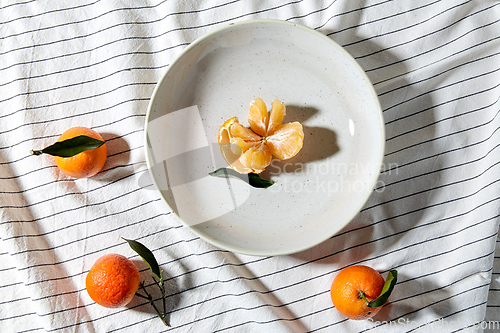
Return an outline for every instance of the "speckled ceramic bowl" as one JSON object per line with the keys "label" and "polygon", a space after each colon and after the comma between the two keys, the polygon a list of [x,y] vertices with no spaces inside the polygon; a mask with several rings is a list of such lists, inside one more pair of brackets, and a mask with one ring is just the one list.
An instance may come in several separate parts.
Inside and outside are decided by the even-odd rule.
{"label": "speckled ceramic bowl", "polygon": [[[364,72],[349,54],[329,38],[307,27],[276,20],[257,20],[226,25],[195,41],[172,63],[157,85],[151,98],[146,121],[146,157],[151,176],[162,197],[178,218],[197,235],[218,247],[240,253],[263,256],[289,254],[307,249],[328,239],[344,227],[360,210],[372,192],[378,177],[384,150],[384,126],[379,102],[372,86]],[[284,122],[300,121],[303,125],[305,136],[303,148],[298,155],[287,161],[274,160],[261,177],[274,180],[275,184],[266,189],[253,188],[241,180],[210,177],[208,173],[226,165],[222,158],[217,142],[218,130],[225,120],[236,115],[246,125],[249,104],[256,97],[260,97],[269,105],[274,98],[285,102],[287,113]]]}

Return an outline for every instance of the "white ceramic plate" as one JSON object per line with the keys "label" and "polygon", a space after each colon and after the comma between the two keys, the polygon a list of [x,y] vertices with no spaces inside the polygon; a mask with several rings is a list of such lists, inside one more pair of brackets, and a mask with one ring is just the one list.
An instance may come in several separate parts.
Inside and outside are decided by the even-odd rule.
{"label": "white ceramic plate", "polygon": [[[381,108],[373,88],[364,72],[349,54],[329,38],[311,29],[287,22],[271,20],[257,20],[227,25],[193,42],[170,66],[155,88],[150,102],[146,119],[146,156],[149,170],[157,189],[178,218],[203,239],[221,248],[240,253],[263,256],[295,253],[319,244],[341,230],[360,210],[372,192],[378,176],[383,157],[385,136]],[[247,116],[250,101],[259,96],[269,105],[274,98],[285,102],[287,113],[284,122],[300,121],[303,125],[305,136],[303,149],[292,159],[285,161],[274,160],[261,177],[276,181],[274,185],[266,189],[256,189],[239,180],[210,177],[208,173],[220,167],[226,167],[217,143],[218,130],[225,120],[237,115],[241,123],[248,125]]]}

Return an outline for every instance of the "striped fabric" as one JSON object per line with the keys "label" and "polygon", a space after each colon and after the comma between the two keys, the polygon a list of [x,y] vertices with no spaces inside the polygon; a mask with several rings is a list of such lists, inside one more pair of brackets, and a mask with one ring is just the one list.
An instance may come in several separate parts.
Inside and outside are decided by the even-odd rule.
{"label": "striped fabric", "polygon": [[[0,330],[4,332],[415,332],[498,331],[500,327],[500,247],[498,237],[500,200],[500,0],[317,0],[217,0],[195,1],[168,0],[114,1],[97,0],[51,1],[41,0],[11,1],[0,1]],[[262,18],[274,18],[302,24],[317,30],[339,43],[356,59],[372,81],[381,102],[386,128],[386,153],[378,185],[361,212],[344,230],[320,245],[298,254],[275,257],[253,257],[224,251],[209,245],[175,220],[171,210],[151,188],[145,161],[144,126],[147,106],[155,84],[177,55],[194,39],[232,22]],[[136,262],[144,279],[148,276],[147,268],[121,237],[139,240],[153,251],[167,277],[169,330],[162,324],[144,300],[136,297],[127,308],[107,309],[95,304],[85,291],[85,276],[95,260],[106,253],[122,253]],[[352,263],[370,265],[385,275],[389,269],[397,269],[400,277],[389,302],[371,321],[351,321],[340,315],[332,305],[328,291],[336,273]],[[108,158],[103,171],[93,178],[74,180],[60,173],[50,158],[30,156],[28,152],[51,144],[63,131],[72,126],[92,127],[107,140]]]}

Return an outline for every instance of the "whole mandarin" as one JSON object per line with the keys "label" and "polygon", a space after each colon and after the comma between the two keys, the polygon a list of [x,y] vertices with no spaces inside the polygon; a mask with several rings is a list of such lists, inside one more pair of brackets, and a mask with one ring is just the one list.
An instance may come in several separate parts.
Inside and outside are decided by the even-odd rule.
{"label": "whole mandarin", "polygon": [[368,307],[365,300],[361,297],[360,292],[364,293],[365,298],[369,301],[376,299],[380,294],[385,282],[383,277],[377,271],[370,267],[362,265],[355,265],[344,268],[335,278],[332,284],[330,292],[332,301],[336,309],[345,316],[351,319],[358,320],[364,320],[372,317],[380,311],[382,307],[372,308]]}
{"label": "whole mandarin", "polygon": [[89,295],[96,303],[102,306],[110,308],[122,307],[128,304],[133,298],[139,287],[140,281],[139,271],[133,262],[123,255],[117,254],[107,254],[96,260],[86,277],[86,288]]}

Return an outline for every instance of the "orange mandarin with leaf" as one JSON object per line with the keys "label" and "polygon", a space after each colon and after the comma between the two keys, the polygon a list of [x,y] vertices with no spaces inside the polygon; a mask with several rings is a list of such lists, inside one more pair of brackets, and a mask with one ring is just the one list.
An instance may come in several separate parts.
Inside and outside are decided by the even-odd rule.
{"label": "orange mandarin with leaf", "polygon": [[79,126],[68,129],[59,137],[56,143],[42,150],[32,151],[32,155],[39,155],[45,153],[53,156],[55,162],[59,169],[65,174],[71,177],[78,178],[86,178],[94,176],[100,171],[106,162],[107,154],[107,150],[105,142],[99,133],[89,128]]}
{"label": "orange mandarin with leaf", "polygon": [[362,265],[355,265],[344,268],[335,278],[331,286],[330,293],[333,304],[338,311],[350,319],[359,320],[369,319],[378,313],[386,302],[394,287],[397,281],[397,270],[390,270],[386,281],[379,272],[370,267]]}

